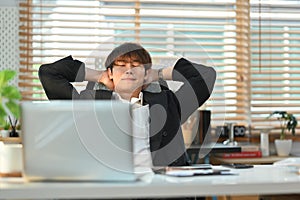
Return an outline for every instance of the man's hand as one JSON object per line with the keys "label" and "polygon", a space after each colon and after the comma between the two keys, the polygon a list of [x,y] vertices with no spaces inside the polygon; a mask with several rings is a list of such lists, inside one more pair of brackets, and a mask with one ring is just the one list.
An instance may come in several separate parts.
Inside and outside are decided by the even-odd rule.
{"label": "man's hand", "polygon": [[112,80],[110,79],[108,75],[108,71],[106,70],[98,70],[87,68],[85,68],[85,80],[88,81],[96,82],[104,84],[108,89],[112,90],[114,89],[114,85]]}
{"label": "man's hand", "polygon": [[158,81],[158,70],[156,69],[148,69],[146,73],[145,79],[144,81],[144,85],[146,85],[152,82]]}
{"label": "man's hand", "polygon": [[[159,80],[158,73],[158,69],[151,69],[147,70],[145,78],[144,84],[148,84],[152,82],[158,81]],[[165,80],[172,80],[172,72],[174,67],[172,66],[168,67],[167,67],[162,70],[163,78]]]}
{"label": "man's hand", "polygon": [[114,88],[114,84],[112,80],[111,78],[110,80],[107,70],[104,71],[102,71],[102,72],[99,79],[96,81],[99,83],[101,83],[105,85],[108,89],[113,90]]}

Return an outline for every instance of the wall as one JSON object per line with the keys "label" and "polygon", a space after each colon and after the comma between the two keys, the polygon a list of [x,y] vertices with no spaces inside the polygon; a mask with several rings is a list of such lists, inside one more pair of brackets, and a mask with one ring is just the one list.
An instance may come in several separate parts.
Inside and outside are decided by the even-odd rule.
{"label": "wall", "polygon": [[[17,0],[1,0],[0,3],[0,59],[0,70],[6,69],[10,69],[18,71],[19,67],[19,49],[18,38],[19,18],[18,13]],[[17,76],[12,83],[15,85],[17,85],[18,80]]]}

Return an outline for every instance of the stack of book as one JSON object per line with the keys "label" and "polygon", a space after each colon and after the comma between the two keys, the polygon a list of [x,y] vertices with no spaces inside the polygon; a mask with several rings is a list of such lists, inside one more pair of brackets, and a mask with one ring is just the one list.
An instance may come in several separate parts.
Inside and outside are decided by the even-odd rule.
{"label": "stack of book", "polygon": [[259,147],[260,146],[252,145],[243,145],[245,146],[241,146],[241,152],[229,153],[219,153],[215,155],[215,156],[223,158],[258,158],[262,157],[262,153]]}

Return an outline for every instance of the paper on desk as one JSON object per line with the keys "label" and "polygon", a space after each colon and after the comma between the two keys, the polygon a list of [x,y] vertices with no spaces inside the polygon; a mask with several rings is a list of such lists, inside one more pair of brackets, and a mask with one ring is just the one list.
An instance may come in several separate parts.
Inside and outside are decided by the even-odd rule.
{"label": "paper on desk", "polygon": [[165,174],[171,176],[185,177],[189,176],[202,175],[208,175],[213,174],[213,170],[211,169],[202,169],[198,170],[176,170],[166,171]]}
{"label": "paper on desk", "polygon": [[283,166],[290,167],[291,169],[299,174],[300,174],[300,158],[288,158],[284,159],[280,161],[274,162],[273,165],[278,166]]}
{"label": "paper on desk", "polygon": [[173,168],[169,168],[171,167],[167,168],[164,174],[170,176],[183,177],[198,176],[215,175],[235,175],[238,173],[235,173],[228,169],[212,169],[214,168],[208,169],[190,169],[184,168],[180,169],[179,167]]}

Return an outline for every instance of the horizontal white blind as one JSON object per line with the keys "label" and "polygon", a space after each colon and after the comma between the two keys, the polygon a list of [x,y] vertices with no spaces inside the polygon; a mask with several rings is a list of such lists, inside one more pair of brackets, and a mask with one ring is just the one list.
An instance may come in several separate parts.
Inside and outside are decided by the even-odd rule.
{"label": "horizontal white blind", "polygon": [[68,55],[87,63],[88,68],[102,68],[106,56],[115,46],[128,41],[139,42],[152,54],[154,67],[172,65],[176,59],[183,56],[193,61],[201,63],[215,67],[218,73],[218,78],[212,97],[205,107],[212,110],[212,121],[214,125],[221,124],[226,120],[249,124],[248,112],[250,107],[249,90],[249,74],[250,59],[249,44],[250,38],[249,26],[250,22],[249,15],[249,2],[241,0],[226,0],[222,1],[206,0],[126,0],[75,0],[71,1],[53,0],[29,0],[20,2],[20,40],[21,44],[20,48],[21,54],[20,83],[24,100],[46,99],[37,76],[37,70],[41,64],[51,62]]}
{"label": "horizontal white blind", "polygon": [[251,42],[252,57],[251,72],[252,78],[251,83],[251,103],[251,110],[252,126],[265,125],[277,126],[277,130],[273,130],[274,133],[279,133],[279,128],[280,124],[275,117],[270,119],[266,119],[270,113],[277,110],[290,112],[296,115],[296,118],[300,113],[300,37],[300,1],[275,0],[277,1],[251,1],[251,32],[252,38]]}

